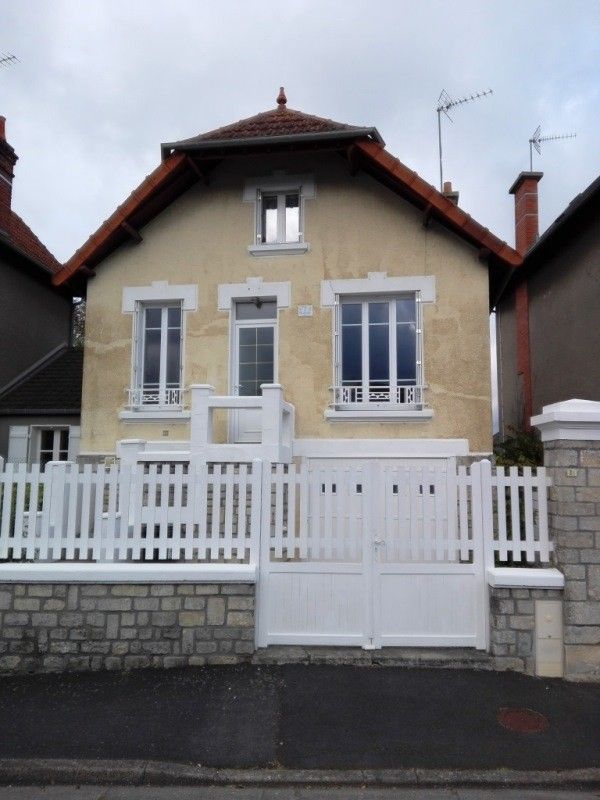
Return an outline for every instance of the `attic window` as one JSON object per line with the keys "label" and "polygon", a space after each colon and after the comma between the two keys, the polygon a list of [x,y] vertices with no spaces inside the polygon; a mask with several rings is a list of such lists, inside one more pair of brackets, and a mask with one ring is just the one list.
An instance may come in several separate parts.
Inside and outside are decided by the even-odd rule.
{"label": "attic window", "polygon": [[308,176],[291,176],[282,173],[247,182],[244,192],[244,200],[248,202],[252,200],[255,206],[254,223],[254,242],[248,246],[248,252],[252,255],[300,254],[307,251],[309,247],[305,240],[304,231],[305,220],[304,209],[306,200],[314,198],[314,180]]}
{"label": "attic window", "polygon": [[257,201],[259,205],[257,220],[259,224],[259,229],[257,233],[257,242],[261,244],[276,244],[300,242],[302,238],[300,227],[300,192],[284,192],[259,194]]}

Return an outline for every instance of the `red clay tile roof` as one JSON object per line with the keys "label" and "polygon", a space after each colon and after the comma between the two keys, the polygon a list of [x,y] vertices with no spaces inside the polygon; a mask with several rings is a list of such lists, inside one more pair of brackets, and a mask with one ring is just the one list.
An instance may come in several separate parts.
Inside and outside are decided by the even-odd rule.
{"label": "red clay tile roof", "polygon": [[514,268],[522,263],[522,257],[508,245],[471,217],[384,149],[383,142],[375,128],[361,128],[306,114],[290,109],[278,98],[279,108],[274,109],[192,138],[162,145],[163,161],[65,264],[60,273],[52,279],[59,286],[84,267],[97,265],[109,252],[120,244],[118,234],[124,223],[136,213],[140,214],[163,191],[170,180],[186,168],[198,174],[185,151],[208,142],[221,142],[313,134],[327,134],[345,133],[347,138],[355,132],[354,144],[363,161],[363,165],[377,175],[384,177],[388,184],[398,189],[420,207],[435,215],[439,220],[472,244],[494,256],[504,268]]}
{"label": "red clay tile roof", "polygon": [[15,212],[11,210],[10,215],[8,243],[13,245],[22,252],[34,261],[40,264],[54,274],[58,273],[62,268],[61,264],[43,244],[24,221]]}
{"label": "red clay tile roof", "polygon": [[343,131],[363,131],[364,128],[337,122],[332,120],[308,114],[279,105],[279,107],[190,138],[168,144],[172,148],[184,147],[208,141],[222,141],[226,140],[321,133],[331,133]]}

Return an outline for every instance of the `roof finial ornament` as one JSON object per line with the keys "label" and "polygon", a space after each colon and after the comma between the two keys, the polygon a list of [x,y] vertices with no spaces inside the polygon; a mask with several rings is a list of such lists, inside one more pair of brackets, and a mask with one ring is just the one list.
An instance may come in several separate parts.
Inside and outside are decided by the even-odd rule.
{"label": "roof finial ornament", "polygon": [[278,105],[278,110],[282,111],[286,109],[287,98],[285,92],[284,88],[285,87],[281,86],[276,101]]}

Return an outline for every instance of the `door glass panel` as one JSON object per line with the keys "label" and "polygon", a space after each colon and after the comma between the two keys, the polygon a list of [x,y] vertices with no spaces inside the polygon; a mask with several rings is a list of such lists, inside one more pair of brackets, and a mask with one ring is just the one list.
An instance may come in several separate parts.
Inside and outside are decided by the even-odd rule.
{"label": "door glass panel", "polygon": [[243,396],[260,396],[260,384],[265,383],[273,383],[274,377],[274,329],[270,327],[247,328],[238,328],[239,353],[238,358],[238,378],[239,394]]}
{"label": "door glass panel", "polygon": [[285,242],[295,242],[299,241],[299,194],[286,194],[285,203]]}
{"label": "door glass panel", "polygon": [[262,197],[262,218],[261,223],[262,243],[277,243],[277,209],[278,199],[276,195],[268,195]]}
{"label": "door glass panel", "polygon": [[274,341],[274,328],[270,327],[265,327],[256,329],[256,336],[258,344],[268,344],[272,345]]}

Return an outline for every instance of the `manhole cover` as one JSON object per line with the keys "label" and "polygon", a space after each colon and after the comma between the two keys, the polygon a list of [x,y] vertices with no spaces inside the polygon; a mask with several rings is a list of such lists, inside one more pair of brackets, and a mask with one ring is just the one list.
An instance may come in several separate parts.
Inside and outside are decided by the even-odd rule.
{"label": "manhole cover", "polygon": [[516,708],[504,707],[499,710],[497,718],[500,725],[511,731],[522,733],[539,733],[545,731],[549,726],[549,721],[545,716],[533,710],[525,708]]}

